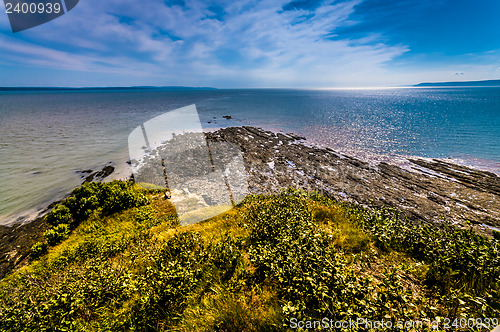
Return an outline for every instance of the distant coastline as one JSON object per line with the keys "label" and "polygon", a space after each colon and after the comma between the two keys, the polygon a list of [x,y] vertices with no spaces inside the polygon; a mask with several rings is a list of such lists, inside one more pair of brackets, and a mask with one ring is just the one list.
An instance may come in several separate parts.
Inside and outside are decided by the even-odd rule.
{"label": "distant coastline", "polygon": [[0,91],[4,91],[8,92],[13,91],[73,91],[106,91],[129,90],[139,90],[137,91],[152,90],[172,91],[193,90],[217,90],[217,88],[209,87],[197,87],[175,86],[130,86],[128,87],[0,87]]}
{"label": "distant coastline", "polygon": [[466,81],[444,82],[432,82],[420,83],[412,86],[415,87],[500,87],[500,79],[498,80],[493,80],[471,81]]}

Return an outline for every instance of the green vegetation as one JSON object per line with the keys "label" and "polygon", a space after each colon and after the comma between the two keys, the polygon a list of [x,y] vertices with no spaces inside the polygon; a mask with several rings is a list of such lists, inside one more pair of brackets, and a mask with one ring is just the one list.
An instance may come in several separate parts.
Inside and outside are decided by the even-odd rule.
{"label": "green vegetation", "polygon": [[[237,207],[212,219],[180,228],[175,210],[160,189],[140,189],[129,182],[88,183],[76,190],[47,216],[47,222],[54,226],[46,234],[48,245],[39,242],[32,247],[32,264],[0,280],[0,331],[287,331],[291,318],[320,320],[326,317],[336,320],[367,318],[371,320],[451,319],[460,318],[498,318],[500,311],[500,241],[479,236],[470,230],[459,230],[443,222],[441,226],[412,224],[399,218],[394,210],[384,209],[365,210],[334,201],[315,193],[289,190],[277,195],[249,196]],[[464,330],[488,330],[478,327]],[[358,331],[370,331],[361,326]]]}
{"label": "green vegetation", "polygon": [[[141,192],[133,188],[132,182],[115,181],[108,183],[94,182],[86,183],[73,191],[71,197],[64,200],[59,204],[45,217],[45,221],[53,227],[45,232],[44,237],[49,245],[53,246],[68,238],[72,228],[76,227],[82,221],[88,218],[93,214],[101,217],[133,207],[141,206],[149,203],[148,198]],[[31,253],[31,257],[36,258],[40,257],[39,242],[33,246]]]}
{"label": "green vegetation", "polygon": [[32,259],[36,259],[47,253],[47,244],[42,242],[36,242],[31,248],[30,252],[30,256]]}

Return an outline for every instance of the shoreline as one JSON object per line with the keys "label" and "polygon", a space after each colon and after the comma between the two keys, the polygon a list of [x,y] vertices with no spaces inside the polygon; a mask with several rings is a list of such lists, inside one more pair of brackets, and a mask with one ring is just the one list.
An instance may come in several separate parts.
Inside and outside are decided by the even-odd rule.
{"label": "shoreline", "polygon": [[61,190],[51,198],[44,201],[39,202],[36,206],[12,213],[0,216],[0,226],[11,227],[17,227],[27,223],[31,222],[47,213],[46,208],[51,204],[62,200],[68,196],[74,188],[79,186],[93,176],[92,173],[97,173],[104,170],[110,166],[114,168],[113,172],[108,173],[102,180],[104,181],[121,180],[127,180],[132,176],[132,171],[128,162],[129,161],[128,148],[124,148],[112,153],[109,157],[108,162],[95,164],[86,169],[82,168],[74,169],[67,171],[72,173],[78,184],[76,186],[66,190]]}
{"label": "shoreline", "polygon": [[[206,134],[207,139],[214,141],[224,141],[237,144],[242,151],[248,178],[249,190],[251,194],[262,194],[279,192],[282,188],[298,188],[310,191],[318,191],[337,200],[358,205],[366,208],[387,206],[397,209],[403,218],[413,221],[436,223],[442,222],[444,218],[459,227],[471,227],[481,234],[491,234],[493,230],[500,230],[500,178],[492,172],[483,171],[437,159],[421,158],[410,158],[406,159],[411,168],[407,169],[385,162],[374,164],[337,152],[330,148],[317,146],[301,136],[268,131],[256,127],[242,126],[223,128]],[[48,227],[43,221],[43,217],[58,201],[48,205],[34,220],[20,224],[0,225],[0,278],[9,272],[25,264],[32,244],[43,239],[43,234]],[[124,159],[99,171],[83,170],[84,182],[95,181],[108,181],[126,176],[128,167]]]}
{"label": "shoreline", "polygon": [[[412,170],[408,167],[408,159],[421,159],[429,161],[436,160],[459,165],[474,169],[480,171],[491,172],[500,177],[500,161],[498,161],[463,155],[450,157],[432,157],[415,154],[402,154],[394,152],[377,152],[370,149],[353,147],[349,145],[346,140],[337,142],[338,137],[329,137],[324,135],[325,128],[318,129],[316,128],[308,128],[295,134],[306,137],[306,144],[310,144],[320,148],[329,148],[339,153],[347,155],[368,163],[374,166],[380,162],[384,162],[398,166],[405,169]],[[265,128],[264,129],[275,132],[285,132],[281,129]]]}
{"label": "shoreline", "polygon": [[408,167],[402,168],[396,164],[381,162],[373,164],[339,152],[327,147],[320,147],[297,135],[278,133],[252,127],[243,126],[222,129],[206,135],[213,140],[225,140],[239,145],[242,150],[249,177],[249,186],[256,193],[276,192],[285,187],[293,187],[302,189],[323,191],[337,199],[368,207],[373,205],[394,207],[410,220],[421,220],[429,222],[440,222],[443,217],[459,226],[468,226],[468,219],[480,233],[490,233],[489,227],[500,228],[500,178],[494,173],[452,163],[447,160],[426,158],[403,157]]}
{"label": "shoreline", "polygon": [[[229,132],[233,135],[242,135],[238,128],[242,128],[246,131],[255,131],[268,136],[272,134],[276,138],[282,136],[294,138],[296,142],[289,141],[289,143],[299,144],[305,148],[314,151],[326,151],[341,158],[347,158],[363,164],[367,167],[375,169],[381,164],[412,173],[453,182],[458,182],[446,172],[433,170],[435,164],[448,165],[443,168],[454,169],[455,174],[462,172],[471,172],[481,176],[491,177],[497,185],[500,178],[500,170],[495,171],[477,164],[471,164],[465,161],[451,158],[433,158],[409,155],[385,154],[378,154],[368,151],[343,151],[339,149],[334,149],[321,143],[313,138],[307,138],[294,133],[285,134],[282,129],[276,128],[269,130],[253,126],[247,126],[215,127],[205,133],[209,140],[223,132],[225,138]],[[82,180],[81,184],[91,181],[129,180],[133,174],[129,163],[128,148],[123,148],[120,152],[115,154],[113,160],[102,166],[102,170],[96,171],[90,169],[77,171]],[[0,226],[10,228],[22,226],[40,218],[50,211],[51,206],[59,202],[70,195],[71,191],[40,204],[36,207],[9,215],[4,219],[9,220]],[[241,147],[246,151],[247,145],[239,140]],[[235,141],[233,136],[229,141]],[[496,226],[500,227],[500,220]],[[344,195],[340,195],[342,200]]]}
{"label": "shoreline", "polygon": [[[25,218],[16,223],[15,221],[7,225],[0,225],[0,279],[13,270],[26,264],[28,260],[29,250],[34,243],[44,240],[43,233],[50,228],[44,221],[44,217],[55,206],[65,198],[69,196],[71,191],[62,197],[55,200],[42,209],[31,213],[31,216],[36,215],[33,219],[26,221]],[[103,181],[114,172],[115,167],[108,165],[101,170],[97,171],[87,170],[81,171],[81,174],[86,174],[82,183],[96,181]]]}
{"label": "shoreline", "polygon": [[[42,218],[49,212],[50,206],[61,201],[69,196],[73,189],[59,194],[50,199],[40,203],[35,207],[25,210],[7,215],[2,217],[5,221],[0,227],[18,227],[29,223],[39,218]],[[97,171],[90,169],[75,171],[75,173],[80,175],[81,183],[77,186],[75,188],[86,182],[94,181],[94,176],[96,181],[101,181],[99,180],[110,181],[116,179],[121,179],[120,173],[116,171],[120,168],[113,162],[111,161],[105,166],[100,166],[101,170]],[[130,173],[127,177],[122,179],[130,178]],[[110,171],[112,167],[113,171]]]}

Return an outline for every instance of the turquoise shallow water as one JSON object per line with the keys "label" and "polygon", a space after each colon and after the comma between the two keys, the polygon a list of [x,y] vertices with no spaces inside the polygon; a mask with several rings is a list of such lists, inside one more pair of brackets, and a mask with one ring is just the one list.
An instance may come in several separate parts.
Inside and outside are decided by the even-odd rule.
{"label": "turquoise shallow water", "polygon": [[[196,103],[204,128],[209,128],[239,125],[251,125],[301,134],[320,144],[359,156],[418,156],[436,158],[447,158],[488,169],[500,174],[500,88],[412,88],[406,89],[278,90],[274,89],[178,91],[63,91],[41,92],[0,92],[0,174],[2,178],[0,189],[0,224],[10,221],[20,213],[35,211],[54,199],[62,196],[80,183],[79,170],[100,168],[109,162],[125,157],[127,145],[127,137],[133,129],[151,118],[170,110]],[[222,115],[231,115],[234,119],[226,120]]]}

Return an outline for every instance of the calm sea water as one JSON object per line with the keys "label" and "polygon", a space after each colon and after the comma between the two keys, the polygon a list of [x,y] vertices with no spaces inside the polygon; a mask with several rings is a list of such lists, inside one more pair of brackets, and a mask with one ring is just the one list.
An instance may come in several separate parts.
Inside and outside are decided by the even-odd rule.
{"label": "calm sea water", "polygon": [[[124,163],[127,152],[127,137],[133,129],[151,118],[173,109],[196,103],[204,127],[211,128],[239,125],[251,125],[305,135],[316,143],[365,158],[416,156],[436,158],[451,158],[456,161],[485,168],[500,174],[500,88],[413,88],[407,89],[290,90],[259,89],[255,90],[153,91],[0,92],[0,224],[8,223],[19,216],[43,207],[49,202],[64,195],[81,182],[80,170],[101,168],[109,162]],[[234,119],[226,120],[222,115],[231,115]]]}

